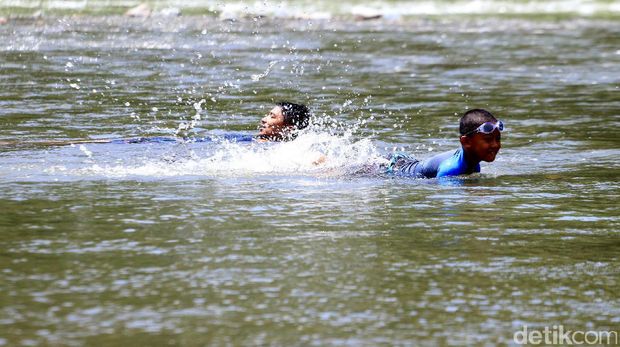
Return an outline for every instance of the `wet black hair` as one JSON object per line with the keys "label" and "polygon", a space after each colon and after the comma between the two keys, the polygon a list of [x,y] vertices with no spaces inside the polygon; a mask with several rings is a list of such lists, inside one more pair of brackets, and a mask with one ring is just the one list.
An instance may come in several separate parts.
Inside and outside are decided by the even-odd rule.
{"label": "wet black hair", "polygon": [[298,129],[303,129],[309,125],[310,117],[310,112],[308,108],[302,104],[298,104],[285,101],[279,102],[276,105],[282,108],[282,112],[284,117],[285,124],[294,126]]}
{"label": "wet black hair", "polygon": [[465,135],[470,133],[476,129],[484,123],[489,122],[497,122],[497,119],[489,112],[483,109],[472,109],[467,111],[466,111],[460,120],[459,127],[459,131],[461,136]]}

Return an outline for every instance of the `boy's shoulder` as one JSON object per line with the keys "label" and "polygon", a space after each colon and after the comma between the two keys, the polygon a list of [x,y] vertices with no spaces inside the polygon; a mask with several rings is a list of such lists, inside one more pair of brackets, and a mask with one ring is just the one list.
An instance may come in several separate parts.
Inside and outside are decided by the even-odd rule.
{"label": "boy's shoulder", "polygon": [[447,161],[454,160],[455,156],[458,160],[458,151],[460,150],[452,150],[450,151],[443,152],[432,156],[424,160],[425,164],[425,166],[432,167],[436,168],[437,169],[443,164],[447,162]]}
{"label": "boy's shoulder", "polygon": [[480,167],[478,163],[475,167],[469,167],[469,165],[465,159],[463,149],[459,148],[458,150],[444,153],[441,154],[452,153],[452,155],[445,157],[438,166],[437,177],[452,176],[456,176],[469,173],[476,172],[480,172]]}

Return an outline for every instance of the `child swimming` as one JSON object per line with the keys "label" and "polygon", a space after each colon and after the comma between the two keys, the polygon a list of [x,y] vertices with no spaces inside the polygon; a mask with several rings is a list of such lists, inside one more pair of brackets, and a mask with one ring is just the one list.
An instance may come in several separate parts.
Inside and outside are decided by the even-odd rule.
{"label": "child swimming", "polygon": [[308,108],[304,105],[285,101],[277,103],[269,113],[261,119],[258,128],[258,134],[254,135],[236,134],[226,134],[216,137],[210,136],[193,138],[160,136],[117,139],[97,139],[67,140],[32,142],[26,143],[22,141],[10,142],[11,141],[0,142],[0,145],[17,145],[22,146],[26,145],[45,146],[62,146],[78,144],[104,143],[121,144],[152,143],[179,142],[183,143],[188,142],[209,142],[220,139],[236,142],[249,142],[253,141],[262,142],[270,142],[289,141],[295,139],[299,131],[309,126],[311,114]]}
{"label": "child swimming", "polygon": [[266,116],[261,119],[257,139],[262,142],[269,141],[283,141],[295,139],[298,130],[304,129],[309,125],[310,113],[308,109],[305,105],[288,102],[279,102]]}
{"label": "child swimming", "polygon": [[[232,134],[225,134],[217,138],[237,142],[249,142],[253,141],[262,142],[272,142],[289,141],[295,139],[299,131],[309,126],[311,114],[308,108],[305,105],[284,101],[277,103],[266,116],[261,119],[258,128],[258,134],[254,135]],[[190,142],[210,142],[217,139],[211,136],[199,138],[183,138],[161,137],[146,137],[134,139],[124,139],[111,141],[117,143],[163,142],[173,141]]]}
{"label": "child swimming", "polygon": [[504,128],[503,122],[498,120],[489,112],[483,109],[473,109],[468,111],[461,117],[459,127],[461,148],[439,154],[422,161],[402,153],[395,153],[390,157],[390,161],[385,168],[385,173],[398,176],[421,178],[429,178],[464,175],[480,172],[480,161],[493,162],[501,146],[501,133]]}

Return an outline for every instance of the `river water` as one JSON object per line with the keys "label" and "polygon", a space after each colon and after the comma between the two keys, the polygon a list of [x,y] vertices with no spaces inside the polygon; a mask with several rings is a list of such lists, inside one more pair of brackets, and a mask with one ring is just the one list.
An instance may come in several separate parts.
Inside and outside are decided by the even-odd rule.
{"label": "river water", "polygon": [[[418,2],[416,7],[404,2],[384,1],[360,8],[362,2],[311,2],[238,4],[210,2],[202,8],[194,2],[173,9],[173,2],[153,2],[149,18],[121,16],[133,1],[0,2],[6,23],[0,26],[0,345],[227,345],[322,346],[515,345],[514,332],[562,325],[566,330],[620,330],[619,139],[620,109],[620,4],[608,1],[538,2]],[[458,146],[458,115],[473,107],[487,108],[506,123],[500,154],[494,163],[483,163],[481,175],[440,181],[390,178],[359,173],[359,168],[398,149],[423,158]],[[48,142],[156,136],[216,136],[228,133],[254,134],[259,119],[280,99],[309,104],[319,124],[289,143],[267,144],[228,142],[52,145]],[[324,165],[311,164],[322,153],[328,157]],[[361,16],[383,15],[377,20],[359,20]]]}

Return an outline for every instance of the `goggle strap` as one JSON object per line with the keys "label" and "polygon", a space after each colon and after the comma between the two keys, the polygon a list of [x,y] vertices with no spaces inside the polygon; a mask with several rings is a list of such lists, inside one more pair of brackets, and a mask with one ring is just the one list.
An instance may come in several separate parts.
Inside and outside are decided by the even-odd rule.
{"label": "goggle strap", "polygon": [[[480,132],[485,134],[489,134],[493,132],[496,128],[499,129],[500,133],[504,129],[504,125],[502,121],[498,120],[496,123],[486,122],[480,125],[480,126],[473,130],[465,134],[464,136],[466,136],[476,132]],[[492,128],[488,129],[484,129],[489,126]]]}

